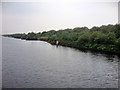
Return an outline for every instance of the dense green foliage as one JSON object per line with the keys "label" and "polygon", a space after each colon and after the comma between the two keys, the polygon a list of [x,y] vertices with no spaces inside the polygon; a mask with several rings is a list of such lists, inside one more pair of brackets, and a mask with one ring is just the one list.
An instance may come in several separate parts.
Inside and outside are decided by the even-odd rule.
{"label": "dense green foliage", "polygon": [[41,33],[42,32],[36,33],[32,32],[27,34],[23,33],[25,34],[16,34],[8,35],[6,36],[10,36],[12,37],[24,39],[31,40],[44,40],[51,43],[51,44],[55,44],[56,40],[58,40],[60,45],[73,47],[77,48],[81,48],[82,47],[94,49],[101,50],[111,51],[120,52],[120,24],[115,24],[117,25],[103,25],[99,27],[94,27],[90,29],[89,29],[86,27],[77,27],[73,29],[66,29],[57,31],[53,30],[51,30],[47,32],[45,31]]}

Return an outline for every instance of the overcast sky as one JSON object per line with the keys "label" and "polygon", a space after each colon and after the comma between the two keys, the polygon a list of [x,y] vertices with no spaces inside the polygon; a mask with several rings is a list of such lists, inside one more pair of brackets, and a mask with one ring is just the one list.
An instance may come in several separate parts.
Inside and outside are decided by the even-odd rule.
{"label": "overcast sky", "polygon": [[114,24],[118,23],[118,4],[119,3],[110,1],[111,2],[99,2],[95,1],[89,2],[83,2],[80,0],[44,0],[46,1],[41,0],[40,1],[35,3],[36,2],[2,2],[2,22],[3,28],[2,26],[3,33],[20,33],[25,32],[25,33],[33,31],[34,32],[39,32],[51,30],[57,30],[61,29],[70,28],[81,27],[86,26],[90,28],[94,26],[98,26],[110,24]]}

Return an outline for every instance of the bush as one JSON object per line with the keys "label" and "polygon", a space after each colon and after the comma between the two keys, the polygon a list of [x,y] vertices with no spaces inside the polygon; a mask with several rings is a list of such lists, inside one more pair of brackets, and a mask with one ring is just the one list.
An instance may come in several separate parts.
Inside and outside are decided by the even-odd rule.
{"label": "bush", "polygon": [[88,33],[81,35],[78,39],[78,44],[84,44],[90,42],[90,38],[89,35],[90,37],[89,33]]}
{"label": "bush", "polygon": [[108,44],[115,44],[116,40],[116,38],[115,33],[111,32],[110,31],[107,35],[107,41],[106,39],[107,43]]}
{"label": "bush", "polygon": [[95,43],[102,44],[106,43],[107,36],[104,34],[100,32],[96,31],[97,32],[94,32],[91,34],[90,39],[91,43]]}
{"label": "bush", "polygon": [[119,38],[116,43],[116,47],[117,47],[119,51],[120,49],[120,38]]}

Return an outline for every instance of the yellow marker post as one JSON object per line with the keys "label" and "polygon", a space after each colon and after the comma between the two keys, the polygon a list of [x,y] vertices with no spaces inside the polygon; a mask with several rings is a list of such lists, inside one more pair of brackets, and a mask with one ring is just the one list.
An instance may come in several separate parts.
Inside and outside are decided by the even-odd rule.
{"label": "yellow marker post", "polygon": [[57,39],[56,43],[57,47],[59,43]]}

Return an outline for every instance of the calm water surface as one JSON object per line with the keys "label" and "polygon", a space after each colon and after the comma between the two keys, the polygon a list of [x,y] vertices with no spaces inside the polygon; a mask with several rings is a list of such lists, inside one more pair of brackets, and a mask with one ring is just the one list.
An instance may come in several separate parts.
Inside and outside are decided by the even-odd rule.
{"label": "calm water surface", "polygon": [[40,41],[29,41],[11,38],[3,37],[2,40],[3,40],[2,47],[3,51],[2,53],[3,77],[3,88],[117,88],[118,86],[118,62],[119,58],[115,55],[108,55],[96,53],[87,52],[83,52],[79,50],[67,47],[63,47],[61,46],[57,47],[46,42]]}

